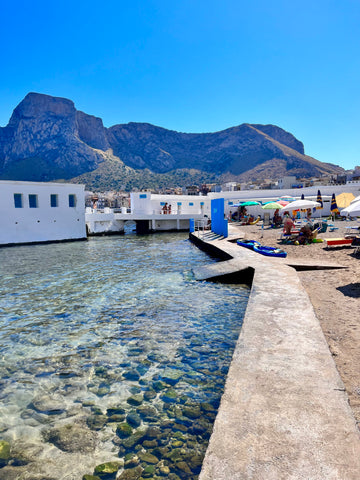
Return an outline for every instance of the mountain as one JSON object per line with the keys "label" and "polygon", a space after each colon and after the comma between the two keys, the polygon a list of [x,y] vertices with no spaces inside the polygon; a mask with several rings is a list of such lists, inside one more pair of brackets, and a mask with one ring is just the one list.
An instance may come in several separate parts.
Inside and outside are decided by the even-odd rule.
{"label": "mountain", "polygon": [[321,162],[304,154],[304,145],[292,135],[279,127],[272,125],[244,124],[214,133],[181,133],[145,123],[128,123],[105,128],[101,119],[76,110],[72,100],[30,92],[15,109],[7,126],[0,129],[0,179],[46,181],[63,179],[83,182],[92,188],[119,188],[123,186],[128,189],[227,180],[261,180],[265,178],[276,178],[286,175],[306,177],[340,173],[344,170],[337,166]]}

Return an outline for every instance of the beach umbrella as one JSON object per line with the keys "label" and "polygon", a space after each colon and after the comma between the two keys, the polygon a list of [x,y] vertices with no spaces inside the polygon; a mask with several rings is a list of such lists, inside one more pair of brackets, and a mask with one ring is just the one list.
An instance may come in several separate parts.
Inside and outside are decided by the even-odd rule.
{"label": "beach umbrella", "polygon": [[344,209],[340,211],[340,215],[343,216],[349,216],[347,215],[354,216],[360,216],[360,197],[359,200],[356,202],[352,203],[347,207]]}
{"label": "beach umbrella", "polygon": [[236,208],[244,206],[259,205],[260,203],[261,202],[249,201],[247,202],[243,202],[234,204],[229,207],[234,208]]}
{"label": "beach umbrella", "polygon": [[292,210],[305,210],[311,208],[315,208],[321,205],[320,204],[320,203],[309,200],[308,200],[302,199],[304,200],[297,200],[293,202],[292,202],[285,206],[281,208],[281,212]]}
{"label": "beach umbrella", "polygon": [[276,203],[280,204],[281,206],[285,206],[289,204],[290,202],[291,201],[278,200]]}
{"label": "beach umbrella", "polygon": [[254,201],[248,201],[244,202],[238,205],[241,206],[251,206],[260,205],[260,202]]}
{"label": "beach umbrella", "polygon": [[336,202],[339,209],[342,209],[348,207],[355,198],[355,196],[351,193],[342,193],[336,196]]}
{"label": "beach umbrella", "polygon": [[276,210],[277,209],[281,209],[282,207],[283,206],[276,202],[268,202],[261,207],[263,209],[272,209]]}
{"label": "beach umbrella", "polygon": [[330,206],[331,213],[335,215],[337,212],[339,215],[339,210],[336,202],[335,193],[333,193],[332,195],[331,204],[331,208]]}
{"label": "beach umbrella", "polygon": [[293,197],[289,196],[284,195],[286,196],[283,196],[279,197],[277,201],[281,200],[282,201],[286,201],[291,202],[297,200]]}
{"label": "beach umbrella", "polygon": [[317,197],[317,202],[321,204],[320,205],[319,207],[316,207],[316,209],[323,209],[323,205],[322,198],[320,190],[318,190]]}

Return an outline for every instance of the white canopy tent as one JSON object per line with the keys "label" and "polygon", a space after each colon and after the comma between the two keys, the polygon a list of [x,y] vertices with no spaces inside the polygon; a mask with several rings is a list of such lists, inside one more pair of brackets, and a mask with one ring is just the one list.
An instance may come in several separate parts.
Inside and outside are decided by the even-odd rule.
{"label": "white canopy tent", "polygon": [[344,209],[340,211],[340,215],[343,216],[360,216],[360,198],[359,196],[359,200],[355,202],[350,204],[349,206]]}
{"label": "white canopy tent", "polygon": [[321,206],[319,202],[317,202],[309,200],[297,200],[293,202],[291,202],[287,205],[281,208],[280,212],[283,213],[286,211],[300,210],[304,209],[315,208]]}
{"label": "white canopy tent", "polygon": [[360,196],[358,196],[354,198],[350,203],[350,205],[360,201]]}

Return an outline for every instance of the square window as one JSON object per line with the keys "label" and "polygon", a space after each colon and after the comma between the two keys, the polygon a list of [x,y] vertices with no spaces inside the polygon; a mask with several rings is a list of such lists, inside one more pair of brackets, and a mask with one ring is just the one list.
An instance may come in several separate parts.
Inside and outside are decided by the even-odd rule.
{"label": "square window", "polygon": [[145,194],[140,194],[139,197],[141,199],[147,198],[147,195]]}
{"label": "square window", "polygon": [[189,206],[193,206],[195,204],[193,202],[189,202]]}
{"label": "square window", "polygon": [[35,194],[30,194],[28,195],[29,203],[29,208],[38,208],[38,196]]}
{"label": "square window", "polygon": [[16,193],[14,195],[14,204],[15,208],[23,208],[23,203],[22,194]]}
{"label": "square window", "polygon": [[58,207],[58,195],[56,194],[51,194],[50,197],[50,203],[51,207]]}
{"label": "square window", "polygon": [[69,194],[69,207],[76,207],[76,195],[74,194]]}

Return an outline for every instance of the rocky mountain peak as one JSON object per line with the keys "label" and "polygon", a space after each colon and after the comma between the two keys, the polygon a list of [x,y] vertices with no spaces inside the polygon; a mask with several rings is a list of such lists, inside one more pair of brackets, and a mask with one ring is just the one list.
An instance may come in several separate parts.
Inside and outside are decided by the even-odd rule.
{"label": "rocky mountain peak", "polygon": [[31,92],[26,96],[14,110],[9,122],[8,126],[16,125],[21,119],[27,119],[36,118],[44,116],[71,117],[75,117],[76,110],[73,102],[69,99]]}

